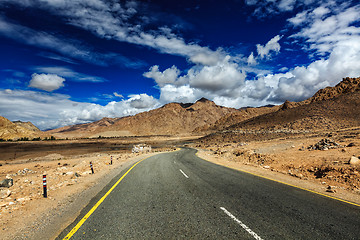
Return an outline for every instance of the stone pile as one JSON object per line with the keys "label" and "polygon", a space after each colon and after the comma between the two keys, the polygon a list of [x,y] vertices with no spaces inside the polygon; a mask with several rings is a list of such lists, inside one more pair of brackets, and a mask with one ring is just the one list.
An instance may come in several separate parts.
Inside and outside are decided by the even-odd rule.
{"label": "stone pile", "polygon": [[311,150],[327,150],[331,149],[342,148],[342,146],[334,141],[329,139],[322,139],[317,143],[313,145],[311,145],[306,149]]}
{"label": "stone pile", "polygon": [[132,149],[132,153],[140,153],[140,152],[142,153],[151,152],[152,150],[151,146],[146,144],[137,144],[139,145],[134,145]]}

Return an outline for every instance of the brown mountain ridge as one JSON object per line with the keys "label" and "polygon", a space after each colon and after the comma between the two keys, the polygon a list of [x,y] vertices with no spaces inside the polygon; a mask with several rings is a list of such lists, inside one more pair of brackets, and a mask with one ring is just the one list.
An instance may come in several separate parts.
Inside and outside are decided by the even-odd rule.
{"label": "brown mountain ridge", "polygon": [[12,122],[9,120],[5,118],[0,116],[0,139],[6,140],[11,139],[16,139],[25,137],[30,138],[40,137],[41,131],[31,123],[29,122],[24,122],[18,121]]}
{"label": "brown mountain ridge", "polygon": [[[252,108],[236,109],[219,106],[207,99],[203,98],[193,103],[169,103],[157,109],[122,118],[104,118],[95,122],[64,127],[44,132],[59,138],[68,138],[95,137],[138,136],[161,135],[174,135],[207,134],[221,130],[237,130],[241,129],[264,130],[284,129],[297,130],[312,130],[346,128],[347,127],[360,126],[360,78],[345,78],[334,87],[328,87],[320,90],[312,97],[301,102],[292,102],[286,101],[283,105]],[[17,122],[13,123],[4,118],[0,118],[0,138],[6,139],[11,138],[31,137],[37,135],[38,129],[30,123]]]}
{"label": "brown mountain ridge", "polygon": [[169,103],[160,108],[145,112],[132,116],[111,119],[105,118],[99,121],[91,123],[65,127],[48,131],[48,133],[58,137],[93,137],[102,136],[106,137],[121,136],[135,136],[158,135],[185,135],[192,134],[195,129],[199,129],[214,123],[220,118],[237,111],[236,109],[219,106],[207,99],[203,98],[193,103]]}

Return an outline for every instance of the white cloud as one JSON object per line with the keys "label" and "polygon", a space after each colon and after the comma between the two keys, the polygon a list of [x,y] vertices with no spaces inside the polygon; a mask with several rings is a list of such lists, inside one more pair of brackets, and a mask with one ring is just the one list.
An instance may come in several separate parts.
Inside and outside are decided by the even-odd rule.
{"label": "white cloud", "polygon": [[177,102],[187,103],[196,101],[198,99],[205,96],[206,95],[202,95],[201,91],[195,89],[190,87],[189,85],[178,86],[172,85],[165,85],[165,86],[161,88],[160,100],[162,103]]}
{"label": "white cloud", "polygon": [[116,92],[112,93],[115,94],[113,95],[120,98],[124,98],[124,96],[123,95]]}
{"label": "white cloud", "polygon": [[280,44],[278,43],[281,38],[282,37],[278,35],[274,37],[273,37],[270,41],[266,43],[267,44],[263,46],[259,44],[255,45],[257,46],[257,50],[258,54],[262,60],[264,57],[269,58],[270,58],[271,54],[271,52],[279,53],[280,51]]}
{"label": "white cloud", "polygon": [[59,38],[48,33],[41,31],[37,31],[30,28],[6,21],[3,17],[0,17],[0,33],[16,41],[24,43],[30,45],[39,47],[45,49],[53,50],[63,55],[73,58],[83,60],[83,61],[99,65],[107,65],[106,61],[108,57],[106,54],[95,53],[92,49],[84,47],[84,44],[72,39],[71,40],[64,37]]}
{"label": "white cloud", "polygon": [[276,101],[293,100],[299,101],[311,96],[318,90],[327,86],[333,86],[337,83],[344,77],[360,77],[360,71],[359,65],[360,59],[360,29],[355,23],[360,23],[360,7],[359,5],[339,10],[338,8],[330,13],[328,6],[321,6],[315,9],[317,11],[307,11],[296,15],[296,17],[289,20],[296,27],[301,26],[299,32],[290,36],[300,41],[304,40],[303,44],[309,48],[316,51],[316,53],[322,57],[306,66],[297,67],[287,72],[288,76],[272,75],[272,77],[277,79],[278,83],[269,99]]}
{"label": "white cloud", "polygon": [[301,7],[303,8],[312,7],[317,4],[320,4],[328,2],[332,2],[333,1],[323,0],[246,0],[245,2],[246,4],[251,6],[255,6],[255,11],[254,9],[253,15],[259,18],[267,18],[284,12],[288,12],[292,11],[297,8]]}
{"label": "white cloud", "polygon": [[39,74],[36,73],[32,74],[32,79],[30,80],[29,87],[35,88],[51,92],[60,88],[64,86],[63,81],[64,83],[65,79],[54,74]]}
{"label": "white cloud", "polygon": [[347,8],[336,7],[334,11],[333,10],[331,15],[328,7],[321,6],[317,8],[315,12],[307,11],[300,13],[303,16],[301,21],[297,19],[299,14],[294,18],[289,19],[289,22],[296,26],[300,26],[302,27],[299,32],[292,35],[291,38],[306,39],[306,43],[310,44],[310,49],[316,49],[320,54],[331,53],[338,43],[357,37],[360,33],[360,29],[353,24],[360,21],[360,5],[351,7]]}
{"label": "white cloud", "polygon": [[[193,101],[201,97],[206,97],[213,100],[219,104],[232,107],[255,106],[270,104],[278,104],[286,100],[300,101],[312,96],[317,91],[322,88],[336,85],[343,77],[360,77],[360,71],[359,65],[360,59],[360,29],[356,24],[360,22],[360,6],[356,6],[330,11],[329,5],[315,7],[315,11],[306,11],[289,20],[296,28],[300,28],[298,32],[289,38],[297,38],[299,44],[308,45],[319,53],[328,53],[306,66],[300,66],[290,69],[283,67],[279,70],[284,73],[273,74],[259,72],[255,80],[245,80],[245,70],[256,73],[256,69],[251,67],[245,67],[240,64],[233,62],[231,58],[218,62],[214,65],[201,67],[195,66],[183,74],[174,66],[160,73],[158,66],[148,73],[147,77],[154,78],[159,85],[161,94],[160,101],[180,101],[184,102]],[[265,45],[257,45],[258,55],[257,59],[252,52],[246,61],[249,65],[256,64],[256,60],[267,58],[272,54],[280,51],[279,41],[281,37],[277,35]],[[170,79],[165,77],[170,72],[174,73]],[[159,82],[160,76],[165,78]]]}
{"label": "white cloud", "polygon": [[251,53],[247,59],[248,66],[249,65],[256,65],[257,63],[253,53],[252,51]]}
{"label": "white cloud", "polygon": [[146,94],[133,95],[129,98],[117,102],[113,101],[104,106],[90,103],[77,102],[70,100],[70,96],[59,94],[31,91],[15,90],[5,89],[0,91],[0,109],[1,115],[13,121],[16,120],[30,121],[42,130],[55,128],[63,126],[90,122],[98,120],[104,117],[120,117],[132,115],[153,109],[160,106],[159,101]]}
{"label": "white cloud", "polygon": [[46,66],[43,66],[39,67],[32,68],[36,71],[49,74],[55,74],[62,77],[65,77],[72,80],[72,81],[83,82],[106,82],[107,80],[101,77],[93,76],[73,71],[72,69],[65,67],[56,67],[52,66],[44,67]]}
{"label": "white cloud", "polygon": [[278,3],[278,7],[280,11],[291,11],[293,10],[296,3],[296,0],[282,0]]}
{"label": "white cloud", "polygon": [[[188,70],[186,74],[180,76],[180,71],[174,66],[161,72],[159,70],[158,66],[151,67],[149,72],[144,73],[144,77],[153,78],[160,88],[161,94],[164,89],[174,91],[174,88],[181,87],[181,91],[188,95],[192,93],[185,89],[190,88],[209,94],[216,94],[226,96],[235,96],[237,93],[237,89],[243,85],[245,78],[245,74],[236,63],[232,62],[230,56],[228,56],[213,66],[195,66]],[[169,87],[170,84],[173,87]]]}
{"label": "white cloud", "polygon": [[153,97],[146,94],[140,94],[138,95],[132,95],[128,96],[131,98],[128,101],[130,107],[137,109],[150,109],[157,105],[158,103],[158,101]]}
{"label": "white cloud", "polygon": [[168,84],[175,84],[176,80],[177,80],[180,73],[180,70],[173,66],[172,67],[167,69],[162,72],[159,71],[159,66],[157,65],[155,65],[150,68],[150,71],[143,74],[145,77],[154,79],[158,86],[162,87]]}
{"label": "white cloud", "polygon": [[[3,0],[3,4],[9,3],[29,7],[45,9],[56,15],[66,18],[67,23],[89,31],[102,38],[111,39],[123,42],[127,42],[156,49],[160,52],[170,54],[183,56],[189,59],[192,63],[207,65],[212,65],[223,58],[224,54],[221,49],[214,51],[206,47],[193,43],[186,43],[184,39],[172,33],[170,28],[162,27],[145,33],[141,24],[131,24],[129,20],[137,13],[136,7],[137,3],[121,5],[97,0],[74,0],[58,1],[44,0],[40,5],[37,1],[8,0]],[[45,48],[51,48],[67,56],[94,62],[98,64],[106,64],[108,58],[112,59],[112,56],[103,55],[86,52],[83,48],[77,49],[73,46],[60,41],[49,34],[35,31],[26,27],[8,23],[3,20],[0,23],[0,31],[12,38],[17,39],[32,45],[39,45]],[[1,28],[1,23],[6,26],[6,30]],[[77,44],[78,48],[82,44]]]}

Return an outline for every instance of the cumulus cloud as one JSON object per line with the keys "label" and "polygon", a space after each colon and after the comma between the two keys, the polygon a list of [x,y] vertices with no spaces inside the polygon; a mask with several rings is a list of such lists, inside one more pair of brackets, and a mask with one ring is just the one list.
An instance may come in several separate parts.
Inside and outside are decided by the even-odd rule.
{"label": "cumulus cloud", "polygon": [[[149,72],[143,75],[147,77],[153,78],[160,88],[160,102],[171,101],[193,101],[201,97],[206,97],[213,100],[219,104],[232,107],[255,106],[270,104],[278,104],[286,100],[300,101],[312,96],[317,90],[329,86],[334,86],[344,77],[360,77],[359,61],[360,63],[360,30],[357,24],[360,22],[359,5],[350,7],[345,5],[340,8],[331,9],[332,5],[326,5],[314,7],[314,11],[307,10],[298,14],[287,21],[299,31],[289,38],[296,39],[298,44],[303,45],[305,50],[314,50],[321,56],[308,65],[291,68],[283,67],[279,70],[280,73],[263,73],[259,71],[252,81],[245,78],[248,71],[256,73],[257,68],[249,67],[244,67],[229,58],[219,61],[215,65],[190,68],[187,72],[183,73],[174,66],[161,72],[158,66],[151,68]],[[262,59],[268,59],[274,54],[279,53],[280,49],[279,41],[281,36],[277,35],[264,45],[257,44],[258,56],[254,57],[253,52],[246,60],[248,66],[255,65]]]}
{"label": "cumulus cloud", "polygon": [[78,124],[90,122],[98,120],[104,117],[120,117],[132,115],[159,107],[160,103],[154,98],[145,94],[133,95],[126,99],[119,101],[113,101],[104,106],[97,104],[71,101],[68,95],[43,92],[4,89],[0,90],[0,111],[3,116],[11,120],[16,120],[31,121],[38,127],[43,130],[47,129],[51,129],[68,125]]}
{"label": "cumulus cloud", "polygon": [[278,43],[281,38],[281,36],[277,35],[274,37],[268,42],[263,46],[264,45],[258,44],[256,45],[258,54],[261,59],[266,58],[270,58],[271,52],[279,53],[280,51],[280,44]]}
{"label": "cumulus cloud", "polygon": [[[162,92],[165,91],[175,92],[179,90],[189,96],[193,95],[194,91],[202,92],[204,95],[215,94],[226,96],[235,96],[237,93],[237,89],[243,85],[245,78],[245,74],[236,63],[231,60],[230,56],[228,56],[213,66],[203,66],[201,67],[195,66],[188,70],[186,74],[180,75],[180,71],[174,66],[161,72],[158,66],[154,66],[150,68],[150,71],[145,73],[143,76],[154,79],[160,88],[161,93],[163,97],[170,94]],[[194,89],[189,92],[189,88]]]}
{"label": "cumulus cloud", "polygon": [[311,96],[319,89],[328,86],[332,86],[339,82],[343,77],[356,77],[360,76],[360,71],[358,63],[360,62],[360,28],[355,25],[360,22],[359,14],[360,9],[359,5],[339,10],[338,8],[330,12],[329,5],[317,7],[314,11],[305,11],[296,15],[288,21],[296,27],[302,26],[298,32],[290,37],[303,42],[304,46],[311,50],[315,50],[318,55],[323,56],[327,56],[314,61],[307,66],[299,66],[292,69],[286,73],[287,77],[277,74],[271,76],[276,79],[278,83],[275,87],[269,99],[276,101],[283,101],[287,99],[299,101]]}
{"label": "cumulus cloud", "polygon": [[277,88],[274,92],[273,99],[279,101],[279,100],[283,101],[287,99],[294,100],[302,100],[311,96],[319,89],[328,86],[333,86],[339,82],[344,77],[356,77],[360,76],[360,70],[358,66],[360,59],[360,36],[351,40],[344,41],[338,44],[331,53],[328,59],[324,60],[325,59],[318,60],[305,67],[297,67],[287,73],[291,76],[284,78],[280,78]]}
{"label": "cumulus cloud", "polygon": [[176,84],[176,82],[180,73],[180,71],[176,66],[172,66],[172,67],[167,69],[162,72],[159,71],[159,67],[158,65],[154,65],[149,69],[150,71],[143,74],[145,77],[154,79],[158,86],[161,87],[162,87],[168,84]]}
{"label": "cumulus cloud", "polygon": [[128,96],[131,98],[128,101],[129,105],[133,108],[138,109],[150,109],[157,105],[158,103],[158,101],[153,97],[146,94],[141,94],[137,95],[132,95]]}
{"label": "cumulus cloud", "polygon": [[30,80],[29,87],[35,88],[51,92],[60,88],[64,86],[63,81],[64,83],[65,79],[54,74],[39,74],[36,73],[32,74],[32,79]]}

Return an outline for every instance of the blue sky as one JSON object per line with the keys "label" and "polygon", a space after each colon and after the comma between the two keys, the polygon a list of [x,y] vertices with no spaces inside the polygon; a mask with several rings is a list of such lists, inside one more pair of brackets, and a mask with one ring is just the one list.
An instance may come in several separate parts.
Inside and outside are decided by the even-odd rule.
{"label": "blue sky", "polygon": [[205,97],[227,107],[259,106],[269,104],[279,104],[286,100],[299,101],[308,98],[321,88],[336,85],[343,77],[360,77],[360,3],[356,1],[316,0],[291,0],[175,1],[57,0],[1,0],[0,5],[0,115],[12,120],[30,121],[42,129],[47,129],[99,120],[104,117],[122,117],[153,109],[170,102],[193,102],[200,98]]}

